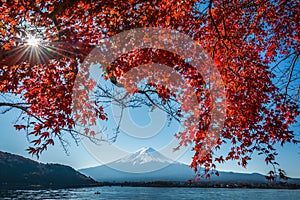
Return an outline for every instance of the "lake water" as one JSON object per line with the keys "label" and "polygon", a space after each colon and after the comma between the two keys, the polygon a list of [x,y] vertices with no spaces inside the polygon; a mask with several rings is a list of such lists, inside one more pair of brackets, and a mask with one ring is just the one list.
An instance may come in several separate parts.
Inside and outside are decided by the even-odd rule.
{"label": "lake water", "polygon": [[[145,200],[147,199],[166,200],[174,199],[183,200],[191,199],[196,200],[206,199],[213,200],[211,199],[234,200],[240,199],[247,200],[270,200],[268,199],[277,200],[300,200],[300,190],[290,190],[268,189],[246,189],[212,188],[164,188],[142,187],[122,187],[114,186],[112,187],[102,187],[84,188],[70,189],[48,190],[19,190],[3,192],[0,193],[0,199],[66,199],[70,200],[74,199],[84,200],[95,199],[109,199],[113,200],[118,199],[138,199]],[[95,193],[100,192],[100,195]]]}

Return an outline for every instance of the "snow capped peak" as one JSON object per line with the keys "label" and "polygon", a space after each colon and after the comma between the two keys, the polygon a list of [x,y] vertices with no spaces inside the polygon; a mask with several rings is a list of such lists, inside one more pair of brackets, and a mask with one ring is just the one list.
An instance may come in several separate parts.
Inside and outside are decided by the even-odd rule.
{"label": "snow capped peak", "polygon": [[149,153],[156,152],[156,150],[150,147],[144,147],[136,151],[136,153],[144,154],[145,153]]}
{"label": "snow capped peak", "polygon": [[136,152],[124,157],[124,158],[115,161],[115,163],[127,163],[133,165],[143,165],[149,163],[157,163],[155,164],[162,163],[172,163],[174,162],[170,159],[166,157],[154,149],[150,147],[144,147],[140,149],[136,151]]}
{"label": "snow capped peak", "polygon": [[121,171],[133,173],[140,173],[151,172],[168,166],[169,165],[176,163],[176,162],[163,154],[150,147],[144,147],[142,148],[137,150],[137,151],[130,154],[122,158],[108,164],[106,165],[114,169]]}

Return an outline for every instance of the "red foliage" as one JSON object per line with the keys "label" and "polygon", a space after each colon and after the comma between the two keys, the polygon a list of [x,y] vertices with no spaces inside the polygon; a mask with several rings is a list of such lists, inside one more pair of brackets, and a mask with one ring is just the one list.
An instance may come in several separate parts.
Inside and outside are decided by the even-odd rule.
{"label": "red foliage", "polygon": [[[137,50],[131,55],[122,55],[120,59],[112,63],[110,72],[104,77],[109,80],[113,77],[121,78],[123,73],[139,65],[154,62],[171,66],[189,80],[190,86],[194,87],[200,103],[205,104],[206,112],[198,112],[203,120],[197,122],[197,130],[187,129],[176,135],[182,145],[195,142],[195,153],[191,166],[196,170],[199,165],[205,166],[206,177],[211,176],[207,173],[215,167],[214,162],[222,163],[226,160],[237,160],[239,165],[246,166],[253,152],[257,151],[266,155],[265,162],[274,164],[276,153],[273,145],[279,141],[282,145],[293,140],[294,134],[288,127],[296,122],[295,118],[299,114],[298,107],[284,96],[272,82],[274,75],[270,70],[270,65],[280,54],[287,55],[293,51],[299,56],[300,29],[299,24],[300,2],[296,0],[284,1],[275,0],[271,1],[199,1],[163,0],[147,1],[131,0],[127,1],[55,0],[26,0],[22,1],[1,1],[0,6],[0,58],[0,92],[20,95],[26,106],[10,104],[14,107],[20,109],[28,115],[31,123],[14,126],[18,130],[24,129],[36,138],[32,141],[34,146],[28,149],[29,153],[39,155],[49,144],[53,145],[55,136],[60,136],[63,131],[74,133],[75,123],[95,125],[94,114],[103,121],[108,119],[101,105],[86,101],[85,110],[81,112],[73,112],[75,108],[83,105],[72,105],[72,98],[85,98],[87,90],[96,86],[92,80],[86,82],[86,88],[74,88],[75,79],[87,80],[88,74],[76,77],[80,65],[94,46],[101,44],[101,39],[109,37],[125,30],[142,27],[165,27],[185,33],[197,41],[212,58],[225,83],[227,103],[225,124],[215,145],[216,151],[227,141],[231,142],[232,147],[228,154],[215,158],[212,149],[206,151],[204,140],[210,120],[209,114],[211,102],[203,90],[203,81],[199,75],[177,56],[169,52],[158,50],[151,57],[148,50]],[[170,98],[176,96],[171,89],[163,85],[148,83],[155,88],[158,96],[166,101]],[[34,33],[41,37],[43,44],[39,46],[40,50],[27,46],[22,38]],[[189,109],[186,102],[178,112],[179,117]],[[74,89],[81,97],[71,97]],[[94,136],[94,131],[86,129],[85,133]],[[40,30],[30,30],[25,27],[30,25]],[[272,181],[274,173],[270,172],[268,178]],[[136,88],[133,93],[139,92]]]}

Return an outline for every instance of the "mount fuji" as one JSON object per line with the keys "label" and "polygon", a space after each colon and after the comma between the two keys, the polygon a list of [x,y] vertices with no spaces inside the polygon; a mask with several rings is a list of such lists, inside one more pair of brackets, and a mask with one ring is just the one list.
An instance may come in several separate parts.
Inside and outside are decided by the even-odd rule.
{"label": "mount fuji", "polygon": [[134,153],[124,157],[106,165],[110,167],[124,172],[135,173],[142,173],[155,171],[159,169],[161,169],[175,162],[173,160],[166,157],[157,151],[152,148],[147,148],[145,147],[140,149]]}
{"label": "mount fuji", "polygon": [[166,157],[159,152],[152,148],[144,147],[133,153],[120,159],[113,162],[107,164],[89,168],[78,170],[82,173],[93,178],[98,181],[147,181],[160,180],[185,181],[191,178],[195,175],[193,171],[189,166],[182,163],[176,162]]}
{"label": "mount fuji", "polygon": [[[95,180],[102,182],[138,182],[161,181],[186,181],[195,177],[194,171],[188,165],[178,162],[176,162],[166,157],[159,152],[151,148],[142,148],[134,153],[108,164],[98,166],[79,170],[81,173],[91,177]],[[224,172],[219,172],[220,176],[212,176],[209,180],[203,179],[202,180],[222,183],[222,182],[245,183],[266,183],[267,181],[264,175],[257,173],[248,174],[244,173]],[[296,178],[290,178],[287,183],[300,183],[300,179]]]}
{"label": "mount fuji", "polygon": [[153,162],[156,163],[164,163],[168,164],[173,163],[173,161],[164,156],[152,148],[150,147],[144,147],[139,150],[131,155],[125,157],[114,162],[117,163],[122,163],[131,164],[132,166],[139,165],[143,165],[148,164]]}

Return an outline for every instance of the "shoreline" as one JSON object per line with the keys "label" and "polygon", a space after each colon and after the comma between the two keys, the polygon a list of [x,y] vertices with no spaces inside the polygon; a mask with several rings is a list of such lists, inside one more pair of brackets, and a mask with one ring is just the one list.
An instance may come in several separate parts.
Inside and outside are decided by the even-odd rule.
{"label": "shoreline", "polygon": [[245,183],[223,182],[185,182],[163,181],[136,182],[109,182],[98,182],[94,184],[86,185],[75,185],[67,186],[59,185],[53,186],[46,185],[48,186],[36,185],[1,185],[0,191],[17,190],[47,190],[70,189],[96,187],[116,187],[114,186],[123,187],[150,187],[173,188],[216,188],[239,189],[277,189],[292,190],[296,190],[300,189],[300,184],[296,184],[278,182],[272,183]]}

